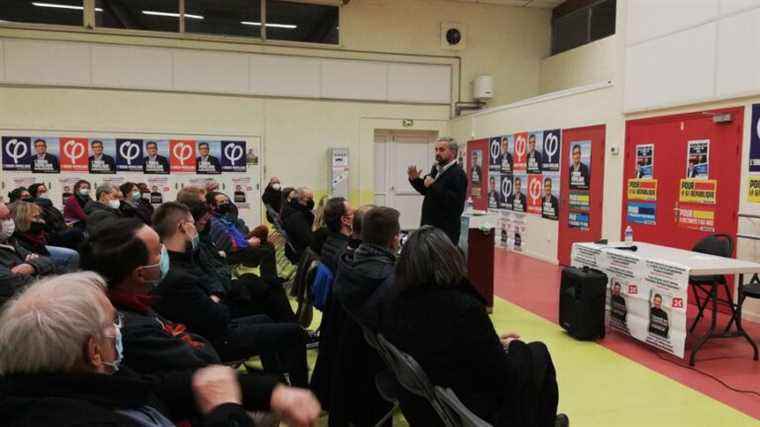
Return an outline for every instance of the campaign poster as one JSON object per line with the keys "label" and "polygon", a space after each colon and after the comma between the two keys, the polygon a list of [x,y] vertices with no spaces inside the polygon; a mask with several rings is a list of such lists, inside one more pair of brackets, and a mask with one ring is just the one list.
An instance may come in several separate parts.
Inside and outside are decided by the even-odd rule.
{"label": "campaign poster", "polygon": [[653,179],[654,155],[654,144],[645,144],[643,145],[636,145],[635,149],[636,151],[636,165],[635,178],[640,179]]}
{"label": "campaign poster", "polygon": [[[87,175],[69,175],[65,174],[58,177],[58,185],[61,190],[61,204],[65,204],[65,203],[73,194],[75,185],[78,181],[83,180],[87,181]],[[94,192],[92,195],[94,199]]]}
{"label": "campaign poster", "polygon": [[540,174],[543,169],[543,139],[544,137],[543,132],[531,132],[528,136],[527,151],[526,158],[528,174]]}
{"label": "campaign poster", "polygon": [[[607,301],[608,313],[608,325],[615,329],[625,333],[629,333],[628,322],[628,312],[629,300],[628,291],[630,290],[625,279],[614,277],[609,278],[609,296]],[[636,291],[635,284],[633,290]]]}
{"label": "campaign poster", "polygon": [[163,203],[168,200],[168,196],[171,191],[168,177],[147,177],[146,183],[150,191],[150,202],[155,206]]}
{"label": "campaign poster", "polygon": [[627,198],[630,200],[653,201],[657,200],[657,179],[637,179],[628,179]]}
{"label": "campaign poster", "polygon": [[196,173],[199,174],[208,174],[217,175],[222,173],[221,160],[221,141],[214,141],[204,140],[202,141],[198,141],[197,146]]}
{"label": "campaign poster", "polygon": [[628,223],[648,225],[656,225],[656,203],[650,202],[637,202],[629,201],[627,208],[627,219]]}
{"label": "campaign poster", "polygon": [[590,212],[590,195],[589,191],[581,190],[571,190],[568,197],[568,207],[570,211],[581,212]]}
{"label": "campaign poster", "polygon": [[222,157],[222,172],[247,172],[246,145],[246,141],[221,141]]}
{"label": "campaign poster", "polygon": [[489,171],[488,198],[488,205],[489,209],[500,209],[504,204],[504,200],[502,199],[501,184],[501,174],[497,171]]}
{"label": "campaign poster", "polygon": [[143,164],[144,156],[143,147],[144,142],[140,139],[116,139],[116,169],[120,172],[143,172]]}
{"label": "campaign poster", "polygon": [[471,188],[471,196],[477,198],[482,197],[483,178],[482,173],[482,162],[483,154],[482,150],[476,149],[471,151],[471,168],[470,172]]}
{"label": "campaign poster", "polygon": [[253,166],[257,166],[259,164],[258,145],[254,144],[250,144],[252,145],[247,145],[246,156],[246,161],[247,165]]}
{"label": "campaign poster", "polygon": [[116,174],[116,164],[115,159],[117,150],[116,149],[116,142],[114,139],[106,138],[100,138],[96,139],[91,139],[89,142],[90,150],[88,160],[88,166],[90,174]]}
{"label": "campaign poster", "polygon": [[687,160],[686,177],[696,179],[708,179],[709,175],[709,150],[710,140],[696,140],[694,141],[689,141],[687,151]]}
{"label": "campaign poster", "polygon": [[2,167],[3,171],[31,171],[31,160],[32,154],[31,141],[31,137],[23,137],[10,136],[6,137],[2,137]]}
{"label": "campaign poster", "polygon": [[691,208],[678,208],[678,212],[677,225],[682,228],[699,231],[708,232],[715,232],[715,212],[713,209]]}
{"label": "campaign poster", "polygon": [[543,173],[543,189],[541,203],[541,216],[546,219],[554,220],[558,220],[559,206],[559,173]]}
{"label": "campaign poster", "polygon": [[756,177],[750,176],[748,183],[748,202],[753,203],[760,203],[760,177]]}
{"label": "campaign poster", "polygon": [[529,174],[527,184],[527,212],[533,214],[540,215],[542,211],[542,182],[543,176],[540,174]]}
{"label": "campaign poster", "polygon": [[[493,172],[501,172],[501,137],[490,138],[489,145],[489,174]],[[489,185],[489,191],[492,189]]]}
{"label": "campaign poster", "polygon": [[570,181],[569,186],[570,189],[585,190],[589,189],[591,174],[591,140],[575,141],[571,143],[570,151],[569,168],[568,176]]}
{"label": "campaign poster", "polygon": [[204,188],[209,188],[215,185],[221,192],[221,186],[219,181],[212,177],[192,177],[187,180],[188,184],[195,187]]}
{"label": "campaign poster", "polygon": [[194,173],[196,170],[196,141],[192,140],[169,140],[170,168],[171,173]]}
{"label": "campaign poster", "polygon": [[60,165],[61,172],[85,173],[88,172],[88,139],[77,137],[59,137]]}
{"label": "campaign poster", "polygon": [[233,201],[241,212],[241,216],[243,216],[244,211],[252,209],[252,204],[254,201],[254,191],[255,189],[251,182],[251,177],[234,177],[231,182],[232,186],[231,192]]}
{"label": "campaign poster", "polygon": [[169,141],[165,140],[145,140],[143,146],[144,153],[143,164],[143,172],[146,174],[170,174],[169,153]]}
{"label": "campaign poster", "polygon": [[523,213],[526,212],[528,203],[526,193],[526,188],[528,184],[528,175],[524,174],[514,175],[512,183],[512,193],[507,200],[506,204],[511,211]]}
{"label": "campaign poster", "polygon": [[752,114],[750,130],[750,141],[749,164],[749,173],[760,173],[760,104],[754,104],[752,107]]}
{"label": "campaign poster", "polygon": [[500,199],[499,209],[512,210],[511,202],[507,201],[512,199],[511,198],[513,191],[513,175],[509,174],[502,173],[500,176],[500,194],[499,201]]}
{"label": "campaign poster", "polygon": [[497,227],[497,235],[495,239],[495,246],[506,249],[508,246],[508,235],[510,223],[508,217],[503,214],[499,216]]}
{"label": "campaign poster", "polygon": [[509,246],[511,250],[519,252],[524,252],[526,248],[527,226],[526,215],[522,214],[514,213],[512,215],[512,232],[510,237],[511,241]]}
{"label": "campaign poster", "polygon": [[589,219],[590,213],[586,212],[569,212],[568,217],[568,222],[569,228],[574,228],[586,231],[590,229],[589,224]]}
{"label": "campaign poster", "polygon": [[512,174],[514,161],[513,162],[514,143],[514,139],[512,135],[507,135],[500,138],[500,148],[499,152],[500,170],[503,174]]}
{"label": "campaign poster", "polygon": [[513,155],[513,172],[527,172],[527,156],[528,132],[521,132],[523,133],[518,133],[513,136],[514,140],[513,146],[514,150]]}
{"label": "campaign poster", "polygon": [[560,172],[561,142],[561,130],[556,129],[554,130],[547,130],[543,132],[543,158],[542,171],[547,172]]}
{"label": "campaign poster", "polygon": [[680,203],[690,203],[715,205],[717,202],[717,180],[707,180],[696,178],[680,179],[679,200]]}
{"label": "campaign poster", "polygon": [[60,173],[59,150],[59,139],[56,137],[32,137],[32,149],[33,149],[31,165],[31,169],[33,173]]}

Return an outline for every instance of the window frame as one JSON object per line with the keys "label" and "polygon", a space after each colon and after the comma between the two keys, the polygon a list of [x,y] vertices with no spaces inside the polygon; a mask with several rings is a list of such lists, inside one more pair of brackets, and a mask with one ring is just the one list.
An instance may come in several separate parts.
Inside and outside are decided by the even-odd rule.
{"label": "window frame", "polygon": [[[596,7],[610,1],[614,1],[616,12],[617,10],[617,0],[596,0],[588,4],[564,15],[552,20],[551,25],[551,52],[550,56],[558,55],[611,36],[617,34],[617,16],[614,17],[615,21],[612,34],[592,40],[592,32],[593,12]],[[585,42],[573,48],[557,51],[557,44],[558,34],[556,30],[557,24],[575,17],[581,14],[585,14]]]}

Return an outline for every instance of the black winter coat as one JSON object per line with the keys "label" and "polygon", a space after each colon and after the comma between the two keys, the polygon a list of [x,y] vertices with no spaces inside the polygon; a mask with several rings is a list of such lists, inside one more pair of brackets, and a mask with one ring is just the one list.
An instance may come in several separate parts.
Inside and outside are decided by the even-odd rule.
{"label": "black winter coat", "polygon": [[[424,178],[422,177],[410,181],[411,185],[421,194],[425,196],[422,208],[421,225],[431,225],[444,231],[452,241],[454,245],[458,245],[461,223],[461,217],[466,199],[467,185],[467,177],[460,165],[456,163],[450,167],[427,189],[424,185]],[[428,176],[435,178],[438,172],[434,166]]]}
{"label": "black winter coat", "polygon": [[329,232],[321,248],[320,257],[321,262],[330,269],[334,276],[337,272],[338,259],[345,249],[349,241],[349,237],[337,232]]}
{"label": "black winter coat", "polygon": [[314,220],[314,213],[308,208],[300,204],[297,200],[293,200],[290,204],[285,206],[281,215],[284,229],[295,251],[291,250],[289,244],[286,248],[286,255],[293,264],[297,264],[305,249],[311,245],[313,237],[312,227]]}

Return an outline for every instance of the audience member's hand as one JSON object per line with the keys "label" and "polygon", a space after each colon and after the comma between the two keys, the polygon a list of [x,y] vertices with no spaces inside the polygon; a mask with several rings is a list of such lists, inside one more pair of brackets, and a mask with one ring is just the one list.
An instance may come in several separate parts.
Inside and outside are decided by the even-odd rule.
{"label": "audience member's hand", "polygon": [[520,339],[520,335],[516,333],[512,332],[504,334],[499,338],[504,346],[508,346],[511,342],[511,341]]}
{"label": "audience member's hand", "polygon": [[292,427],[309,427],[315,425],[321,413],[321,406],[313,394],[308,390],[278,385],[273,391],[270,403],[271,410],[277,414],[287,424]]}
{"label": "audience member's hand", "polygon": [[202,368],[195,372],[192,379],[192,385],[196,401],[201,413],[206,414],[210,413],[216,407],[223,404],[229,403],[242,404],[242,393],[237,378],[237,374],[232,368],[219,365],[214,365],[208,367]]}
{"label": "audience member's hand", "polygon": [[27,255],[25,261],[28,261],[26,262],[33,260],[40,257],[38,256],[40,255],[32,253]]}
{"label": "audience member's hand", "polygon": [[420,170],[415,167],[417,166],[412,165],[410,166],[409,166],[407,171],[409,179],[413,180],[418,178],[420,175]]}
{"label": "audience member's hand", "polygon": [[27,263],[23,263],[12,268],[11,271],[12,273],[22,275],[31,275],[35,273],[35,268],[31,265]]}
{"label": "audience member's hand", "polygon": [[251,246],[256,247],[260,246],[261,242],[262,241],[258,238],[254,236],[249,239],[248,238],[248,242]]}
{"label": "audience member's hand", "polygon": [[424,182],[424,186],[427,188],[431,186],[434,182],[434,180],[432,177],[428,176],[426,176]]}
{"label": "audience member's hand", "polygon": [[219,303],[221,302],[221,298],[219,296],[215,295],[211,295],[210,298],[214,303]]}

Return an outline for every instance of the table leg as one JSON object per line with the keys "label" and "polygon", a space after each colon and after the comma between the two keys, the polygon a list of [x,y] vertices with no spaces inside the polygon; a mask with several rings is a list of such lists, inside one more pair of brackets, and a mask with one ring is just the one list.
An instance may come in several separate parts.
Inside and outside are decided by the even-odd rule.
{"label": "table leg", "polygon": [[691,353],[689,365],[691,366],[695,366],[696,357],[697,353],[704,343],[710,338],[715,337],[714,333],[717,322],[717,286],[713,285],[709,294],[709,297],[712,302],[712,311],[710,328],[708,332],[702,337],[700,339],[694,348]]}

